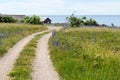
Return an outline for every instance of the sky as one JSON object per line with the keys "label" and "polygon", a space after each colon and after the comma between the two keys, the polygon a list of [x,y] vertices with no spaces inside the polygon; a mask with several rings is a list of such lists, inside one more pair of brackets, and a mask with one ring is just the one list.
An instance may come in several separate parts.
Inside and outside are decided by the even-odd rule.
{"label": "sky", "polygon": [[32,15],[36,14],[37,15],[71,15],[69,14],[75,13],[77,15],[120,15],[120,0],[0,0],[0,13],[3,14],[19,14]]}

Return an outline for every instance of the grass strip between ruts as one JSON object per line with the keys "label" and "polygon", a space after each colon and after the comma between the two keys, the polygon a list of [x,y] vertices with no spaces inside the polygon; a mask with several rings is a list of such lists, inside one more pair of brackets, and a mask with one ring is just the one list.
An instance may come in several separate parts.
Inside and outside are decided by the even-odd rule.
{"label": "grass strip between ruts", "polygon": [[20,54],[19,58],[17,59],[15,65],[14,63],[14,68],[13,69],[9,74],[9,75],[11,79],[12,80],[31,80],[32,79],[31,75],[32,69],[32,65],[35,55],[35,50],[37,46],[38,41],[43,34],[47,34],[49,32],[44,32],[46,33],[40,34],[38,35],[33,38],[30,42],[31,43],[29,43],[25,46],[23,50]]}

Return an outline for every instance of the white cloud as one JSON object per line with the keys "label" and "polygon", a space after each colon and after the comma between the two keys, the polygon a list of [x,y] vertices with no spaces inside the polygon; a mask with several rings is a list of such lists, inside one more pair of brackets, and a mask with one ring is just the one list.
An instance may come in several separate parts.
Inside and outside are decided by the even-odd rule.
{"label": "white cloud", "polygon": [[10,1],[6,3],[0,3],[0,10],[2,14],[2,12],[5,13],[19,13],[34,14],[42,14],[47,13],[45,14],[53,13],[58,11],[58,12],[64,8],[64,4],[65,5],[63,0],[49,0],[51,1],[45,0],[23,0],[25,1],[16,2],[12,2]]}
{"label": "white cloud", "polygon": [[72,0],[72,2],[65,0],[24,0],[18,1],[13,0],[13,1],[4,2],[0,2],[0,9],[1,13],[16,14],[39,14],[37,15],[42,14],[44,15],[49,14],[47,15],[56,14],[70,14],[74,12],[75,11],[77,11],[77,14],[86,14],[84,15],[91,14],[120,14],[120,2],[87,2],[89,3],[85,2],[73,2]]}
{"label": "white cloud", "polygon": [[92,3],[78,3],[77,5],[77,2],[74,6],[72,5],[71,4],[71,9],[76,11],[80,14],[120,14],[120,3],[118,2],[98,2],[100,3],[94,2],[90,2]]}

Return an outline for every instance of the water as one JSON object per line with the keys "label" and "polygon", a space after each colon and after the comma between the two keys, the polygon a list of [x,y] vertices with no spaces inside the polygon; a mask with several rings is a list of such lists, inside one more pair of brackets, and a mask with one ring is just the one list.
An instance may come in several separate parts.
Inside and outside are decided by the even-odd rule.
{"label": "water", "polygon": [[[120,26],[120,15],[87,15],[87,17],[86,15],[87,19],[93,18],[94,19],[100,24],[102,24],[111,25],[112,23],[117,26]],[[39,17],[49,17],[52,21],[52,23],[66,23],[67,22],[66,17],[70,16],[68,15],[42,15]],[[76,16],[81,18],[81,17],[85,15],[78,15]]]}

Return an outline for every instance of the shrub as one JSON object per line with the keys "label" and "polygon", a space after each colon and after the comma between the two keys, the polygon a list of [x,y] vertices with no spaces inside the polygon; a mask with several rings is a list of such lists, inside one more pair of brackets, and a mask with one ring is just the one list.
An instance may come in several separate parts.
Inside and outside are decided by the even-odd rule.
{"label": "shrub", "polygon": [[1,21],[2,17],[0,15],[0,22],[2,22],[2,19]]}
{"label": "shrub", "polygon": [[24,23],[31,24],[41,24],[40,19],[40,17],[35,15],[34,15],[30,17],[28,16],[26,16],[23,21]]}
{"label": "shrub", "polygon": [[0,16],[0,22],[5,23],[13,23],[17,21],[12,17],[10,16]]}
{"label": "shrub", "polygon": [[70,27],[78,27],[82,24],[82,20],[81,19],[74,16],[74,14],[70,15],[72,16],[66,18],[70,23]]}
{"label": "shrub", "polygon": [[90,18],[90,19],[86,21],[84,25],[94,26],[98,26],[98,24],[94,19]]}
{"label": "shrub", "polygon": [[91,18],[88,20],[87,20],[86,16],[81,17],[83,18],[78,18],[73,15],[75,14],[70,15],[72,16],[66,18],[70,23],[70,27],[79,27],[81,25],[94,26],[99,26],[99,25],[95,20]]}

